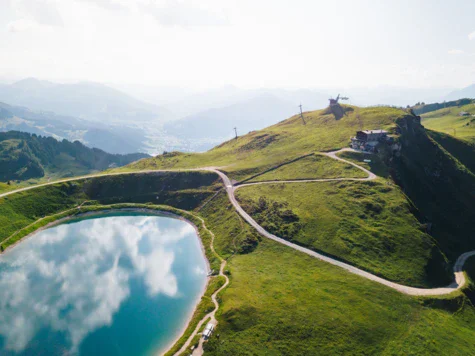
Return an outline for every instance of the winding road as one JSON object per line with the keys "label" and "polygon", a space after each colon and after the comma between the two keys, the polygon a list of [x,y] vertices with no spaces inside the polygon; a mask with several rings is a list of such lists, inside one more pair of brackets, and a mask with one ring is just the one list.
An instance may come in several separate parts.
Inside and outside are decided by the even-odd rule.
{"label": "winding road", "polygon": [[0,194],[0,198],[20,192],[44,186],[65,182],[108,176],[131,174],[143,174],[161,172],[202,171],[209,171],[218,174],[224,184],[229,200],[239,214],[264,237],[268,238],[313,257],[344,269],[349,272],[384,285],[403,293],[415,296],[432,296],[448,294],[461,288],[466,282],[465,276],[462,269],[465,262],[468,258],[475,255],[475,251],[470,251],[463,254],[459,257],[454,265],[454,282],[446,287],[428,289],[411,287],[392,282],[377,276],[351,265],[321,254],[307,248],[298,245],[270,233],[261,226],[248,214],[244,211],[238,202],[235,197],[235,191],[243,187],[260,184],[276,184],[338,181],[365,181],[377,179],[376,175],[363,167],[337,156],[338,153],[346,151],[355,151],[348,148],[336,151],[321,153],[331,158],[351,165],[367,173],[369,177],[363,178],[339,178],[274,181],[265,181],[252,183],[248,183],[234,186],[228,176],[214,167],[208,167],[192,169],[158,170],[150,170],[130,172],[121,172],[91,175],[81,177],[69,178],[57,181],[19,189]]}
{"label": "winding road", "polygon": [[405,294],[416,296],[432,296],[448,294],[461,288],[466,282],[465,276],[462,269],[465,262],[468,258],[475,255],[475,251],[466,252],[459,257],[454,266],[454,271],[455,281],[446,287],[428,289],[411,287],[392,282],[348,264],[337,260],[296,244],[272,234],[267,231],[261,226],[248,214],[242,208],[236,199],[234,194],[237,189],[248,186],[262,184],[276,184],[295,183],[318,182],[341,181],[364,181],[373,180],[377,178],[375,174],[364,168],[354,163],[338,157],[336,154],[347,151],[355,151],[345,147],[344,149],[323,154],[329,157],[351,165],[367,173],[369,177],[363,178],[340,178],[320,179],[265,181],[250,183],[234,186],[226,175],[217,169],[213,169],[221,178],[225,186],[229,199],[234,207],[241,216],[263,236],[323,261],[342,268],[352,273],[394,289]]}

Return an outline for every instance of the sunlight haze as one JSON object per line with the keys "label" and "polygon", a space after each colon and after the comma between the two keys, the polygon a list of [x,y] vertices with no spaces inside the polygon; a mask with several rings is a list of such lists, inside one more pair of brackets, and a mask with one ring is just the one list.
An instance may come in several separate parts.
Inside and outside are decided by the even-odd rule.
{"label": "sunlight haze", "polygon": [[2,48],[0,59],[0,79],[11,80],[33,77],[61,82],[80,81],[183,87],[198,89],[217,87],[230,84],[245,88],[272,87],[353,87],[386,85],[410,87],[461,87],[471,84],[475,78],[475,25],[472,20],[475,12],[475,3],[470,1],[353,1],[343,0],[335,3],[328,1],[247,1],[124,0],[0,0],[0,41]]}

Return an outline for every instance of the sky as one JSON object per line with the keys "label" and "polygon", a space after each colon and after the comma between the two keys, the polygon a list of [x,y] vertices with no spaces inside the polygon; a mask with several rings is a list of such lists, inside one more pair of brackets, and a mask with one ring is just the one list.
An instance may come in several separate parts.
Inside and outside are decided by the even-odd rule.
{"label": "sky", "polygon": [[273,87],[296,88],[401,86],[418,88],[441,87],[462,87],[475,83],[475,0],[442,0],[341,0],[337,2],[313,0],[32,0],[0,0],[0,79],[9,80],[31,77],[61,82],[84,81],[123,83],[155,86],[206,89],[230,84],[245,88]]}

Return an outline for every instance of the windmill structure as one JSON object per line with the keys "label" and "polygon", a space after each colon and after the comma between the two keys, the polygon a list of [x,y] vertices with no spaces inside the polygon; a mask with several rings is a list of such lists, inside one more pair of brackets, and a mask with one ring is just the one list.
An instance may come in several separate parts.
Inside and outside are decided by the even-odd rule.
{"label": "windmill structure", "polygon": [[330,98],[329,101],[329,107],[334,116],[336,120],[340,120],[342,117],[346,115],[344,108],[339,104],[339,100],[349,100],[349,98],[347,97],[341,97],[340,99],[340,94],[335,98],[337,99]]}

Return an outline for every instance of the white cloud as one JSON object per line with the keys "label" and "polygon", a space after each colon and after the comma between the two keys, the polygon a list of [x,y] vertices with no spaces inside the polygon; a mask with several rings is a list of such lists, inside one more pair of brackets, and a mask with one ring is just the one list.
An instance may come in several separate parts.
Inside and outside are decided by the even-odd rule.
{"label": "white cloud", "polygon": [[[178,283],[172,269],[176,253],[168,248],[194,231],[190,225],[172,225],[166,229],[160,229],[156,219],[145,217],[138,223],[136,219],[127,223],[126,217],[116,218],[112,218],[94,220],[91,228],[79,227],[75,224],[58,226],[54,229],[42,231],[33,239],[28,240],[28,248],[23,244],[4,256],[1,261],[10,265],[9,269],[1,269],[0,282],[0,333],[5,339],[5,349],[21,352],[35,336],[40,329],[46,325],[57,331],[65,333],[71,341],[71,352],[76,352],[79,345],[88,334],[101,327],[111,324],[114,315],[130,294],[129,280],[134,277],[142,279],[147,287],[147,291],[150,296],[161,294],[171,297],[178,297]],[[58,249],[66,253],[58,254]]]}
{"label": "white cloud", "polygon": [[112,10],[119,10],[123,9],[127,7],[127,2],[123,0],[77,0],[75,1],[82,2],[89,2],[94,4],[105,9]]}
{"label": "white cloud", "polygon": [[19,17],[28,19],[28,20],[36,22],[39,24],[49,26],[63,26],[63,21],[57,7],[58,4],[56,0],[11,0],[11,5],[15,12]]}
{"label": "white cloud", "polygon": [[471,32],[468,36],[469,40],[474,40],[475,38],[475,31]]}
{"label": "white cloud", "polygon": [[32,29],[38,25],[34,22],[26,19],[18,19],[20,20],[15,20],[8,23],[7,26],[7,30],[10,32],[14,33],[18,33],[28,31]]}
{"label": "white cloud", "polygon": [[196,27],[217,26],[228,25],[228,20],[217,4],[210,3],[205,7],[203,2],[198,2],[179,0],[166,0],[161,2],[153,1],[145,2],[139,5],[139,8],[143,10],[144,12],[153,16],[161,25],[169,27]]}
{"label": "white cloud", "polygon": [[464,51],[459,49],[452,49],[448,51],[448,54],[454,54],[452,55],[463,54],[464,52]]}

